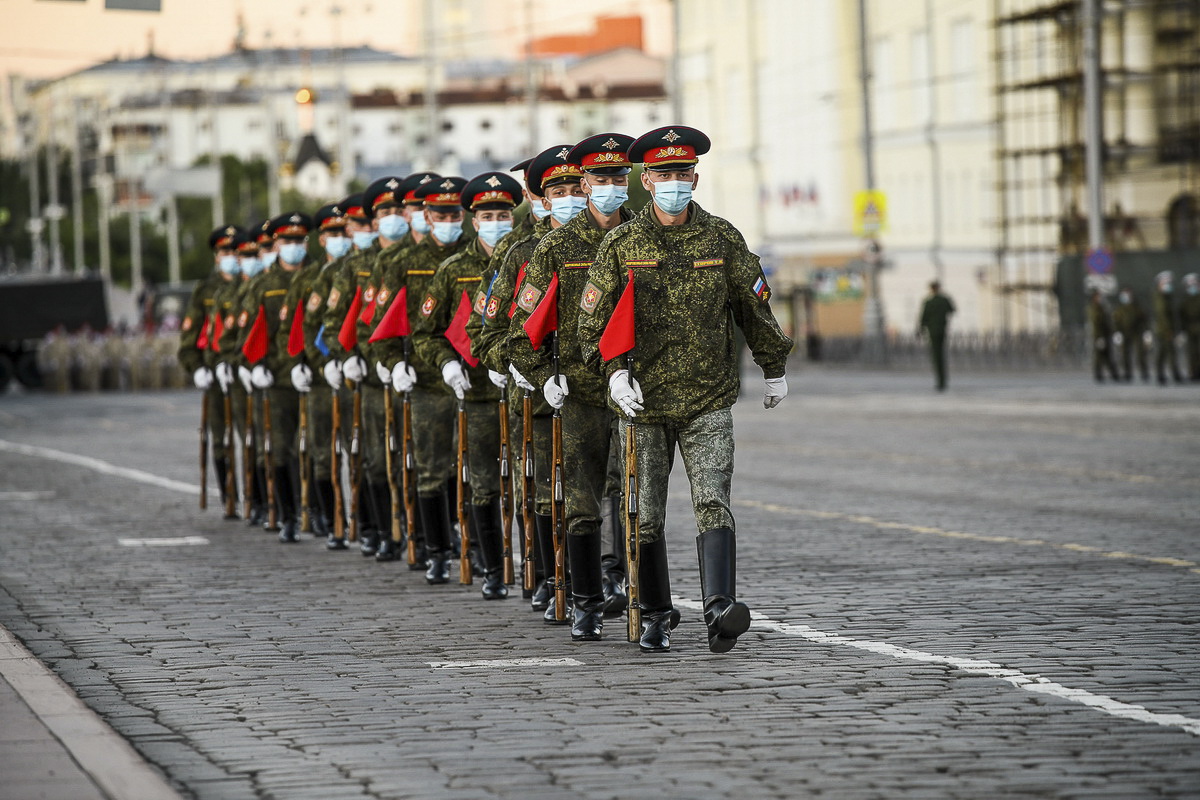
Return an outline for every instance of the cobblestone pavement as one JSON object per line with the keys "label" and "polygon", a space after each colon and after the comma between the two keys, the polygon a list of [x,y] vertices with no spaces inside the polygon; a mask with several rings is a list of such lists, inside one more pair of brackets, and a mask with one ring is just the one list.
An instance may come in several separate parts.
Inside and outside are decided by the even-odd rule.
{"label": "cobblestone pavement", "polygon": [[[193,393],[73,396],[7,395],[0,402],[0,621],[185,794],[199,798],[709,798],[1117,798],[1200,797],[1200,387],[1101,386],[1077,374],[969,375],[938,396],[923,375],[810,369],[790,377],[792,395],[774,412],[760,408],[761,381],[750,380],[736,416],[740,594],[761,616],[731,654],[712,656],[704,642],[691,512],[681,467],[672,479],[668,526],[674,585],[685,615],[667,655],[643,656],[611,621],[604,642],[573,645],[566,630],[544,625],[521,599],[484,603],[475,587],[427,586],[419,572],[325,549],[314,538],[286,548],[270,534],[221,520],[214,493],[207,513],[195,507],[197,396]],[[184,537],[194,545],[137,547],[121,540]]]}

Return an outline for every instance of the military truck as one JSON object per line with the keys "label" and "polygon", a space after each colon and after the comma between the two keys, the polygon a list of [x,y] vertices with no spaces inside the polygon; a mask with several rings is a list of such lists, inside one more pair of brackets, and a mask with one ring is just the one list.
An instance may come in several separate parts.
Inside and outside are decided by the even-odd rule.
{"label": "military truck", "polygon": [[95,331],[104,331],[109,325],[104,283],[100,277],[75,277],[18,276],[0,279],[0,394],[4,391],[14,377],[23,385],[33,388],[42,384],[36,360],[37,345],[47,334],[60,328],[66,333],[74,333],[86,327]]}

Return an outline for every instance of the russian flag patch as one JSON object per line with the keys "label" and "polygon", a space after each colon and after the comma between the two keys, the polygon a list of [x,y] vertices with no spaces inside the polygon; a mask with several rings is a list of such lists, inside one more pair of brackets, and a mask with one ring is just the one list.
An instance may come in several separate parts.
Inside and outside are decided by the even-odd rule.
{"label": "russian flag patch", "polygon": [[764,303],[768,302],[771,294],[771,291],[763,276],[760,275],[757,279],[752,287],[752,291],[759,300]]}

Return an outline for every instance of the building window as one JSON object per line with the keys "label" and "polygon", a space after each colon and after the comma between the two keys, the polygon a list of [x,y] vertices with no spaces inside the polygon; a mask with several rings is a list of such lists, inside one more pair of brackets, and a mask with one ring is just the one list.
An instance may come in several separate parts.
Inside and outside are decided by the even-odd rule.
{"label": "building window", "polygon": [[874,76],[874,104],[877,114],[878,126],[882,129],[892,128],[895,122],[894,87],[893,43],[889,38],[885,37],[877,40],[874,47],[874,62],[872,69]]}
{"label": "building window", "polygon": [[974,23],[969,17],[953,21],[951,28],[951,73],[950,80],[954,99],[953,106],[954,114],[957,121],[969,121],[975,117],[975,82]]}
{"label": "building window", "polygon": [[492,126],[491,120],[487,119],[483,119],[480,123],[480,128],[483,130],[490,130]]}
{"label": "building window", "polygon": [[913,123],[917,125],[925,125],[930,122],[932,113],[932,104],[931,69],[929,47],[929,32],[925,28],[912,32],[910,39],[910,76],[913,89],[912,93]]}
{"label": "building window", "polygon": [[444,120],[441,124],[441,130],[444,132],[449,132],[453,130],[454,126],[453,121],[449,120]]}

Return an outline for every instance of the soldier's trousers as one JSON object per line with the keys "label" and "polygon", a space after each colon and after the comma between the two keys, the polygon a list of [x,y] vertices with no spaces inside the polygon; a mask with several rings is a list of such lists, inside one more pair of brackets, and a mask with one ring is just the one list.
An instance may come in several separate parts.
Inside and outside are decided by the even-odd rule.
{"label": "soldier's trousers", "polygon": [[946,353],[946,339],[944,334],[931,334],[929,336],[929,342],[931,358],[936,380],[937,389],[945,389],[947,382]]}
{"label": "soldier's trousers", "polygon": [[600,407],[572,401],[568,398],[562,409],[564,478],[564,511],[568,535],[582,536],[598,532],[601,524],[601,503],[604,498],[608,476],[613,414],[607,407]]}
{"label": "soldier's trousers", "polygon": [[294,389],[286,387],[272,387],[265,391],[269,399],[271,429],[270,434],[271,468],[289,467],[297,458],[297,434],[299,423],[299,395]]}
{"label": "soldier's trousers", "polygon": [[1166,380],[1165,368],[1169,367],[1172,377],[1180,377],[1175,341],[1173,336],[1161,336],[1156,336],[1157,343],[1156,360],[1156,375],[1161,382]]}
{"label": "soldier's trousers", "polygon": [[413,425],[413,442],[417,471],[417,491],[419,495],[430,496],[445,491],[447,479],[452,475],[455,468],[456,453],[454,449],[457,402],[455,397],[439,388],[429,389],[418,387],[411,391],[411,413]]}
{"label": "soldier's trousers", "polygon": [[375,486],[385,486],[388,478],[385,427],[386,396],[384,387],[370,384],[364,381],[361,385],[362,402],[363,444],[363,476]]}
{"label": "soldier's trousers", "polygon": [[1112,356],[1112,342],[1110,337],[1096,337],[1093,342],[1093,372],[1096,380],[1101,380],[1106,369],[1114,380],[1119,380],[1116,365]]}
{"label": "soldier's trousers", "polygon": [[314,384],[307,396],[308,440],[307,445],[313,468],[313,479],[319,481],[327,481],[332,479],[332,390],[326,385],[321,386]]}
{"label": "soldier's trousers", "polygon": [[[731,407],[705,413],[684,424],[638,423],[634,426],[638,457],[638,490],[639,498],[638,539],[647,544],[662,538],[664,531],[668,482],[677,446],[682,457],[690,485],[692,501],[698,532],[722,528],[735,528],[730,506],[730,495],[734,451],[733,424]],[[621,424],[621,442],[624,450],[627,435],[626,424]]]}
{"label": "soldier's trousers", "polygon": [[476,505],[488,505],[499,498],[500,482],[499,460],[500,456],[500,427],[498,403],[490,401],[466,403],[467,427],[468,467],[471,492],[471,504]]}
{"label": "soldier's trousers", "polygon": [[207,405],[208,429],[211,453],[214,463],[228,456],[225,441],[224,395],[214,381],[214,385],[204,392],[203,400]]}
{"label": "soldier's trousers", "polygon": [[1123,375],[1126,380],[1130,380],[1132,376],[1132,366],[1135,353],[1139,372],[1144,380],[1148,378],[1148,363],[1146,345],[1141,335],[1129,335],[1124,338],[1121,348],[1121,360]]}
{"label": "soldier's trousers", "polygon": [[1188,333],[1186,343],[1188,367],[1189,372],[1188,377],[1192,380],[1200,380],[1200,333]]}

